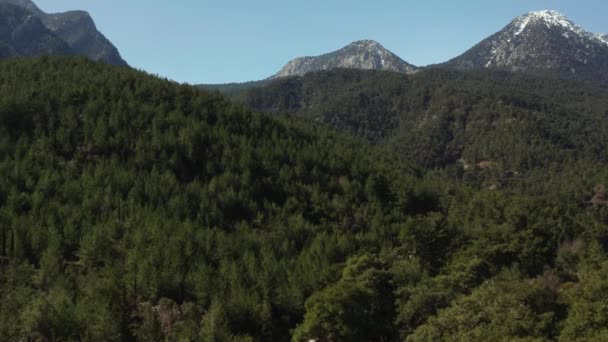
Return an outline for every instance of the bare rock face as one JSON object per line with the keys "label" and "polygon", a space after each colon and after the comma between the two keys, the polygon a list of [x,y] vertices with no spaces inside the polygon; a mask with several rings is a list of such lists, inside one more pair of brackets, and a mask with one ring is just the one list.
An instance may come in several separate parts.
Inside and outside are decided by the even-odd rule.
{"label": "bare rock face", "polygon": [[594,34],[577,25],[558,12],[545,10],[545,11],[532,12],[516,18],[502,30],[484,40],[463,54],[443,64],[443,66],[463,70],[478,68],[492,68],[505,69],[513,71],[549,71],[581,78],[608,81],[608,36],[603,34]]}
{"label": "bare rock face", "polygon": [[319,56],[313,57],[302,57],[292,60],[271,78],[277,78],[293,76],[301,76],[310,72],[341,68],[371,70],[384,70],[405,73],[412,73],[416,71],[416,67],[404,61],[396,55],[385,48],[377,42],[370,40],[361,40],[353,43],[339,50]]}
{"label": "bare rock face", "polygon": [[98,31],[94,22],[90,15],[84,11],[70,11],[65,13],[53,14],[48,14],[43,16],[43,23],[71,46],[77,52],[88,57],[93,60],[106,62],[106,63],[118,65],[128,65],[121,57],[116,47],[102,34]]}
{"label": "bare rock face", "polygon": [[121,57],[117,49],[103,34],[98,31],[94,22],[90,15],[84,11],[72,11],[61,13],[48,14],[39,9],[31,0],[0,0],[0,4],[6,4],[18,6],[32,14],[40,20],[48,30],[64,41],[71,49],[76,54],[85,56],[96,61],[102,61],[110,64],[121,65],[128,65]]}
{"label": "bare rock face", "polygon": [[29,0],[1,0],[0,3],[2,3],[14,5],[22,8],[34,14],[39,15],[44,13],[31,1]]}
{"label": "bare rock face", "polygon": [[0,58],[24,56],[53,55],[71,55],[76,53],[65,42],[46,27],[39,18],[30,12],[18,6],[11,4],[0,3]]}

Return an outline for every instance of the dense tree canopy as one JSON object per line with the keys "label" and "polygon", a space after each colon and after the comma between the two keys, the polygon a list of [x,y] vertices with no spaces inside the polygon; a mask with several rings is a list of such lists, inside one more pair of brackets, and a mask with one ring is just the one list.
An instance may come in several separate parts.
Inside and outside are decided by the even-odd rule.
{"label": "dense tree canopy", "polygon": [[244,85],[239,89],[221,90],[250,108],[262,111],[308,118],[327,123],[337,128],[366,138],[373,143],[381,143],[402,160],[428,168],[464,168],[465,179],[476,179],[483,184],[503,187],[519,180],[514,176],[534,170],[543,173],[558,164],[591,163],[608,161],[608,90],[591,84],[559,79],[550,75],[534,75],[482,70],[466,72],[429,69],[410,76],[387,72],[344,70],[340,69],[257,84]]}
{"label": "dense tree canopy", "polygon": [[[608,175],[601,170],[603,150],[583,145],[590,162],[566,164],[540,187],[522,185],[536,183],[534,170],[526,173],[521,186],[494,191],[451,177],[455,170],[428,170],[398,158],[392,152],[303,118],[281,117],[253,112],[212,93],[119,67],[113,67],[77,58],[39,58],[0,61],[0,335],[3,340],[156,340],[251,341],[316,339],[334,341],[525,338],[570,340],[581,335],[596,339],[606,335],[605,295],[608,236],[608,199],[604,188]],[[588,104],[595,114],[605,98]]]}

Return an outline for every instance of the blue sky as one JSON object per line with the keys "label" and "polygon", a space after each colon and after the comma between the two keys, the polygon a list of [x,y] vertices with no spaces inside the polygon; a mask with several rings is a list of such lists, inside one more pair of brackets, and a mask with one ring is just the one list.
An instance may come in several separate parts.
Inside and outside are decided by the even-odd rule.
{"label": "blue sky", "polygon": [[158,0],[33,0],[48,13],[80,8],[91,13],[98,27],[119,49],[124,59],[134,67],[181,82],[196,83],[221,83],[262,79],[274,73],[293,57],[308,55],[316,55],[335,50],[355,40],[374,39],[412,64],[425,65],[444,61],[463,52],[484,38],[500,29],[516,16],[533,10],[550,9],[558,10],[576,23],[593,32],[608,32],[608,0],[514,0],[502,1],[480,0],[420,0],[416,1],[400,0],[298,0],[180,0],[176,1]]}

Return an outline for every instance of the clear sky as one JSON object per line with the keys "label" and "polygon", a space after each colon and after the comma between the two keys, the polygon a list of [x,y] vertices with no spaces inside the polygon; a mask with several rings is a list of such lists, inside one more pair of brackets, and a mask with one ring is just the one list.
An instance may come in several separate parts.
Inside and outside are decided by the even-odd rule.
{"label": "clear sky", "polygon": [[195,83],[221,83],[262,79],[273,74],[292,58],[329,52],[344,46],[355,40],[370,39],[376,40],[408,62],[417,65],[426,65],[445,61],[463,52],[484,38],[499,30],[520,14],[535,10],[554,9],[564,14],[576,23],[593,32],[608,32],[608,0],[416,0],[217,0],[34,0],[43,11],[52,12],[80,9],[90,12],[99,28],[118,48],[122,56],[131,66],[181,82]]}

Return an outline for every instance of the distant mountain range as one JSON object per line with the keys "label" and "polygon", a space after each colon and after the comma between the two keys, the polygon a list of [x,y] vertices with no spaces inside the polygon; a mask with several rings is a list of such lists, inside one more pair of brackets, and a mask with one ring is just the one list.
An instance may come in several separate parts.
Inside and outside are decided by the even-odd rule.
{"label": "distant mountain range", "polygon": [[[483,40],[461,55],[443,63],[422,67],[412,65],[373,40],[356,41],[338,50],[318,56],[301,57],[293,59],[267,80],[304,75],[311,72],[324,71],[340,68],[366,70],[380,70],[411,74],[423,69],[438,68],[461,70],[484,69],[501,69],[510,71],[552,73],[564,77],[596,81],[608,85],[608,34],[590,32],[579,26],[560,13],[548,10],[526,13],[516,18],[500,31]],[[78,11],[50,14],[44,12],[30,0],[0,0],[0,58],[20,56],[55,55],[83,55],[93,60],[119,65],[127,65],[114,45],[97,29],[93,20],[87,12]],[[200,85],[204,88],[233,90],[240,88],[240,84],[232,84],[228,86]],[[254,81],[243,86],[248,87],[260,84]]]}
{"label": "distant mountain range", "polygon": [[370,70],[386,70],[409,74],[424,68],[444,68],[460,70],[482,69],[487,68],[514,71],[525,71],[552,72],[564,76],[608,82],[608,34],[592,33],[584,29],[556,11],[545,10],[525,14],[516,18],[500,31],[485,39],[461,55],[445,63],[423,67],[417,67],[405,61],[376,42],[369,40],[355,42],[337,51],[315,57],[302,57],[292,60],[270,79],[303,75],[310,72],[340,68]]}
{"label": "distant mountain range", "polygon": [[92,17],[85,11],[71,11],[63,13],[48,14],[39,9],[31,0],[0,0],[0,57],[32,56],[43,55],[82,55],[94,60],[119,65],[127,65],[116,48],[103,34],[98,31]]}

